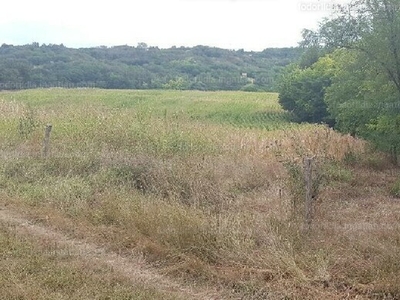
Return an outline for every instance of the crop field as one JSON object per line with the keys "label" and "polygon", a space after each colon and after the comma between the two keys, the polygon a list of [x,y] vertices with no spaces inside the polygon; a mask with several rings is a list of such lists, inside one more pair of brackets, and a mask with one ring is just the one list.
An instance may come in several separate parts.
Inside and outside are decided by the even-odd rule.
{"label": "crop field", "polygon": [[[400,191],[399,170],[385,155],[375,152],[362,140],[338,133],[322,125],[296,124],[290,122],[290,113],[283,112],[274,93],[74,89],[38,89],[0,93],[0,213],[0,299],[319,299],[400,299]],[[304,226],[304,197],[303,160],[306,156],[314,158],[313,189],[313,218],[309,229]],[[67,242],[71,248],[87,243],[104,251],[97,259],[91,254],[65,254]],[[52,124],[47,156],[42,149],[46,124]],[[14,215],[28,221],[36,235],[20,229],[24,222],[12,221]],[[48,234],[46,230],[64,235],[65,241]],[[120,261],[130,261],[125,270]],[[147,271],[131,271],[140,267]]]}

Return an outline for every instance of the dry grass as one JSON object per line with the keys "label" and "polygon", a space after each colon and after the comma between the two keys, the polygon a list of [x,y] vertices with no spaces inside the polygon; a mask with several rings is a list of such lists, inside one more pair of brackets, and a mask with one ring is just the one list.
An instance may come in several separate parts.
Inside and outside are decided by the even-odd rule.
{"label": "dry grass", "polygon": [[0,227],[0,283],[1,287],[0,294],[0,299],[177,299],[175,295],[164,294],[151,287],[139,283],[134,285],[125,278],[101,262],[95,263],[91,260],[89,261],[79,253],[69,248],[60,246],[55,242],[44,238],[39,240],[17,233],[15,227],[2,225]]}
{"label": "dry grass", "polygon": [[[178,113],[159,114],[149,102],[146,107],[113,107],[114,98],[105,106],[92,99],[102,91],[87,91],[84,98],[80,91],[74,95],[82,100],[61,103],[49,101],[31,106],[32,118],[40,125],[50,122],[54,125],[51,142],[51,156],[47,159],[41,159],[42,127],[33,126],[28,134],[18,134],[18,124],[27,120],[26,93],[4,94],[0,106],[0,136],[6,143],[1,144],[0,186],[3,191],[2,203],[26,210],[39,221],[107,246],[115,251],[140,254],[163,273],[193,285],[212,285],[231,290],[237,298],[250,299],[369,299],[395,299],[400,297],[399,233],[400,203],[389,194],[395,184],[398,171],[384,156],[369,153],[364,142],[335,132],[322,126],[288,124],[273,131],[239,126],[192,117],[189,103]],[[307,234],[303,229],[301,204],[302,190],[301,163],[305,156],[315,156],[321,180],[317,195],[315,217],[312,229]],[[226,101],[224,93],[178,94],[195,98],[192,103]],[[55,98],[66,91],[46,91]],[[297,210],[293,210],[293,201],[297,201]],[[265,97],[263,93],[250,97]]]}

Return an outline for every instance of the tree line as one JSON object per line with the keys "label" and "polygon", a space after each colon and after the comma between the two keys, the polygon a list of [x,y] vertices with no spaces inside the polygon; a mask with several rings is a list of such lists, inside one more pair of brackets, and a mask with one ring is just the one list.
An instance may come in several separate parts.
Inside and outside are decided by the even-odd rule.
{"label": "tree line", "polygon": [[53,44],[47,45],[36,43],[20,46],[16,46],[4,44],[0,47],[0,89],[19,89],[41,87],[94,87],[112,89],[173,89],[222,90],[273,91],[277,89],[276,82],[285,66],[293,62],[299,58],[303,50],[299,48],[272,48],[259,52],[239,50],[235,51],[204,46],[188,47],[174,47],[167,49],[160,49],[156,47],[150,47],[144,43],[140,43],[135,47],[131,46],[99,47],[75,49]]}
{"label": "tree line", "polygon": [[391,153],[396,161],[400,151],[400,4],[398,0],[354,0],[348,4],[336,7],[335,14],[324,20],[316,31],[303,30],[303,40],[301,44],[306,50],[297,62],[285,68],[279,87],[279,100],[283,107],[292,112],[295,120],[308,122],[325,123],[345,133],[365,138],[373,143],[376,147]]}

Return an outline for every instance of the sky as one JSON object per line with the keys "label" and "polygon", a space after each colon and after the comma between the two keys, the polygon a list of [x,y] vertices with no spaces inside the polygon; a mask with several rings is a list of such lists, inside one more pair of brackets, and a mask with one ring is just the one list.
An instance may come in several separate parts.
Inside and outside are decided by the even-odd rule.
{"label": "sky", "polygon": [[316,29],[322,18],[330,15],[333,4],[341,3],[346,0],[139,0],[128,1],[118,0],[91,1],[87,0],[61,0],[57,1],[39,0],[14,0],[2,2],[0,14],[0,44],[22,45],[37,42],[41,44],[62,44],[72,48],[87,47],[127,45],[134,46],[142,42],[152,46],[164,48],[202,45],[227,49],[243,49],[247,51],[259,51],[271,47],[287,47],[296,46],[301,39],[301,32],[303,28]]}

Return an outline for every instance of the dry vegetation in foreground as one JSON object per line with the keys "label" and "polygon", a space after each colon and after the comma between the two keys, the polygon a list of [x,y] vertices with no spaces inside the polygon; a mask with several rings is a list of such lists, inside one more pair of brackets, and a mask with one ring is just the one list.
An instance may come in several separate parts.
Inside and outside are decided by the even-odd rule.
{"label": "dry vegetation in foreground", "polygon": [[116,271],[111,266],[82,254],[69,247],[60,245],[59,241],[44,236],[37,239],[18,232],[14,224],[0,224],[0,284],[2,288],[0,295],[0,299],[113,299],[187,299],[172,290],[168,293],[163,293],[154,287],[138,282],[134,284]]}
{"label": "dry vegetation in foreground", "polygon": [[[104,246],[125,256],[140,255],[161,273],[189,286],[212,286],[231,293],[231,298],[258,299],[400,299],[400,212],[398,170],[385,156],[371,152],[363,141],[339,134],[322,126],[294,125],[286,122],[276,106],[276,95],[251,93],[148,92],[84,90],[61,90],[55,89],[0,94],[0,154],[0,204],[25,213],[34,221]],[[111,292],[98,275],[84,269],[84,262],[65,262],[61,286],[57,280],[46,281],[41,270],[45,269],[55,278],[59,278],[58,263],[40,255],[36,250],[25,258],[24,251],[41,246],[32,242],[14,240],[8,229],[1,227],[2,256],[15,262],[15,276],[22,276],[21,265],[31,266],[29,281],[13,281],[11,276],[2,277],[4,284],[0,294],[3,299],[23,286],[26,298],[46,299],[41,296],[45,288],[71,296],[73,287],[88,281],[86,293],[100,285],[105,296]],[[302,158],[315,155],[317,163],[315,194],[316,198],[315,215],[312,228],[307,233],[303,229],[303,181],[301,172]],[[53,123],[50,156],[46,159],[41,157],[44,123]],[[252,128],[247,128],[237,119],[244,104],[243,118],[250,121]],[[267,120],[272,124],[277,118],[281,124],[272,131],[270,126],[257,126]],[[234,111],[225,111],[230,101],[234,101]],[[254,120],[250,117],[264,115],[269,117]],[[209,114],[213,107],[221,114]],[[70,272],[80,273],[78,281]],[[126,293],[122,282],[120,293]],[[265,114],[273,108],[273,115]],[[153,298],[163,298],[155,293]]]}

